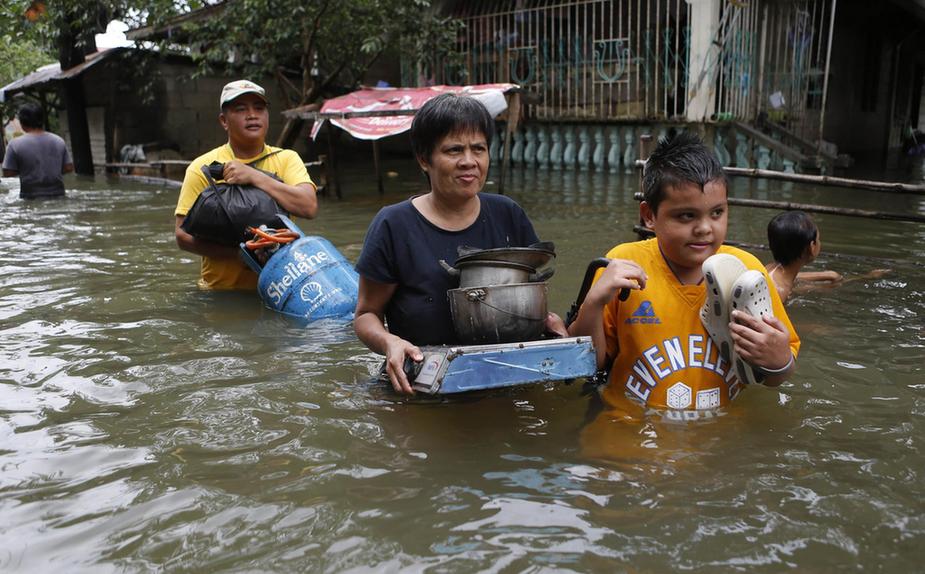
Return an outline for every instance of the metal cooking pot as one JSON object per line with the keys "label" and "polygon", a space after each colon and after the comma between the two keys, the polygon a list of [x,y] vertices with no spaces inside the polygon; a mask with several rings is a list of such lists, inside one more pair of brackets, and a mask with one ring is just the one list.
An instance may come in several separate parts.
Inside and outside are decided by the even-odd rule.
{"label": "metal cooking pot", "polygon": [[547,284],[539,282],[461,288],[447,290],[454,327],[462,344],[479,344],[521,342],[539,339],[543,333],[547,312]]}
{"label": "metal cooking pot", "polygon": [[455,268],[447,264],[445,260],[439,260],[440,265],[453,277],[459,277],[461,287],[467,287],[501,285],[546,281],[553,275],[554,269],[550,268],[538,273],[530,266],[524,264],[502,261],[483,261],[477,260],[458,262]]}

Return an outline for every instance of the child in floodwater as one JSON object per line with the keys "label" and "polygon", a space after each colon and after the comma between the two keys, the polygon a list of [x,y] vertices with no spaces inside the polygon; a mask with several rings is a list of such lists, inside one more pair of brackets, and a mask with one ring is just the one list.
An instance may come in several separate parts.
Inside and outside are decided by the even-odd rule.
{"label": "child in floodwater", "polygon": [[[798,210],[780,213],[769,222],[767,231],[769,244],[774,260],[765,266],[782,300],[786,302],[793,290],[802,291],[817,287],[834,286],[846,281],[842,275],[831,270],[811,272],[801,271],[804,266],[814,261],[821,250],[821,242],[818,228],[808,213]],[[852,280],[880,277],[890,271],[886,269],[876,269],[865,275],[852,278]]]}
{"label": "child in floodwater", "polygon": [[[664,412],[669,419],[690,420],[731,403],[746,383],[759,379],[767,386],[779,386],[793,371],[800,342],[776,292],[768,290],[765,268],[752,254],[723,244],[727,233],[728,209],[726,178],[718,160],[696,135],[686,132],[661,141],[647,162],[643,177],[644,196],[639,213],[648,228],[655,231],[654,239],[618,245],[606,255],[612,261],[592,285],[569,331],[572,336],[592,336],[600,369],[612,364],[607,385],[600,394],[607,408],[603,417],[634,418],[647,411]],[[767,295],[764,299],[774,312],[758,317],[743,310],[728,310],[729,302],[707,294],[705,264],[711,258],[734,263],[736,274],[758,275]],[[714,321],[712,301],[723,307]],[[617,296],[625,287],[631,291],[625,301]],[[710,329],[714,323],[720,323],[715,341]],[[710,317],[710,328],[703,320]]]}

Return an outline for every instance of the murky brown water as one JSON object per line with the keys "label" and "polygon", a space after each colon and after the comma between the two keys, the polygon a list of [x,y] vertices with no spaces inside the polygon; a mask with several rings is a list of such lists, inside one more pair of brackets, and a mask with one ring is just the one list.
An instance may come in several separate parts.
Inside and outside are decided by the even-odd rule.
{"label": "murky brown water", "polygon": [[[196,292],[197,260],[175,249],[172,232],[176,190],[143,184],[71,181],[67,200],[28,203],[0,190],[0,572],[290,571],[637,571],[920,571],[925,531],[925,265],[925,225],[818,216],[826,250],[870,257],[867,262],[823,257],[820,266],[855,275],[876,267],[893,267],[893,274],[799,297],[790,304],[791,317],[805,341],[797,375],[781,389],[750,388],[721,418],[692,424],[584,425],[588,401],[578,385],[553,385],[450,400],[402,400],[371,380],[379,360],[356,341],[348,325],[297,326],[262,308],[256,295]],[[541,237],[558,243],[558,271],[551,283],[551,307],[563,315],[576,294],[585,265],[616,242],[633,239],[635,176],[592,173],[515,171],[507,191],[525,207]],[[344,183],[345,201],[324,200],[318,221],[299,221],[305,231],[325,236],[354,261],[368,223],[381,204],[399,200],[420,187],[413,165],[398,163],[382,200],[368,171],[351,169]],[[925,213],[925,198],[734,180],[733,195]],[[740,208],[733,211],[730,239],[761,244],[771,211]]]}

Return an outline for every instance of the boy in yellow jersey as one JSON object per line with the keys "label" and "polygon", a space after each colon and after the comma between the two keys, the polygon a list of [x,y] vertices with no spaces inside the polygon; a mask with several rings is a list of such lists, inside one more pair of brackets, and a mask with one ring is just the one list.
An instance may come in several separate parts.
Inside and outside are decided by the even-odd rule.
{"label": "boy in yellow jersey", "polygon": [[[244,79],[225,84],[221,94],[219,121],[228,135],[228,142],[195,159],[187,168],[175,212],[176,220],[175,235],[178,246],[182,249],[202,256],[201,275],[198,286],[204,289],[256,289],[257,275],[241,261],[238,247],[222,245],[194,237],[180,227],[198,197],[209,184],[200,167],[216,161],[224,164],[222,180],[230,184],[250,185],[265,191],[285,210],[292,215],[313,219],[317,212],[316,187],[309,176],[302,160],[295,151],[268,146],[265,142],[269,121],[268,106],[264,88]],[[281,181],[275,179],[259,170],[275,174]]]}
{"label": "boy in yellow jersey", "polygon": [[[613,261],[598,275],[568,332],[592,337],[601,369],[612,362],[608,384],[601,394],[607,406],[632,419],[651,409],[678,420],[691,420],[728,404],[745,386],[730,366],[730,357],[724,357],[700,320],[706,296],[702,264],[716,253],[728,254],[740,260],[747,269],[760,271],[770,285],[763,265],[748,252],[722,245],[726,237],[728,211],[726,181],[721,165],[695,134],[682,133],[669,140],[662,140],[648,161],[644,173],[644,200],[640,205],[641,220],[657,235],[652,239],[618,245],[606,255]],[[774,316],[756,317],[738,310],[732,311],[727,333],[737,356],[754,367],[764,385],[777,386],[791,373],[800,343],[775,289],[771,288],[769,297]],[[632,290],[625,302],[616,297],[624,287]]]}

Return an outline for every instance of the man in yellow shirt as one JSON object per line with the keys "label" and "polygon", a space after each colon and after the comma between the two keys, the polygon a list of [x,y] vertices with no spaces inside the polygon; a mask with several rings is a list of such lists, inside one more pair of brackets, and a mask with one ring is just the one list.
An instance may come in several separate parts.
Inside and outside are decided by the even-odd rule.
{"label": "man in yellow shirt", "polygon": [[[196,158],[187,168],[175,212],[176,219],[175,236],[180,249],[202,256],[201,275],[198,286],[204,289],[256,289],[257,275],[241,261],[238,247],[222,245],[194,237],[180,227],[197,198],[209,184],[201,169],[215,161],[225,164],[222,179],[228,184],[250,185],[265,191],[289,214],[312,219],[317,213],[316,188],[298,154],[292,150],[276,148],[265,143],[269,120],[267,99],[263,88],[248,80],[238,80],[225,85],[221,93],[219,122],[228,135],[228,142]],[[279,180],[269,176],[260,170],[275,174]],[[248,163],[256,163],[252,168]]]}

